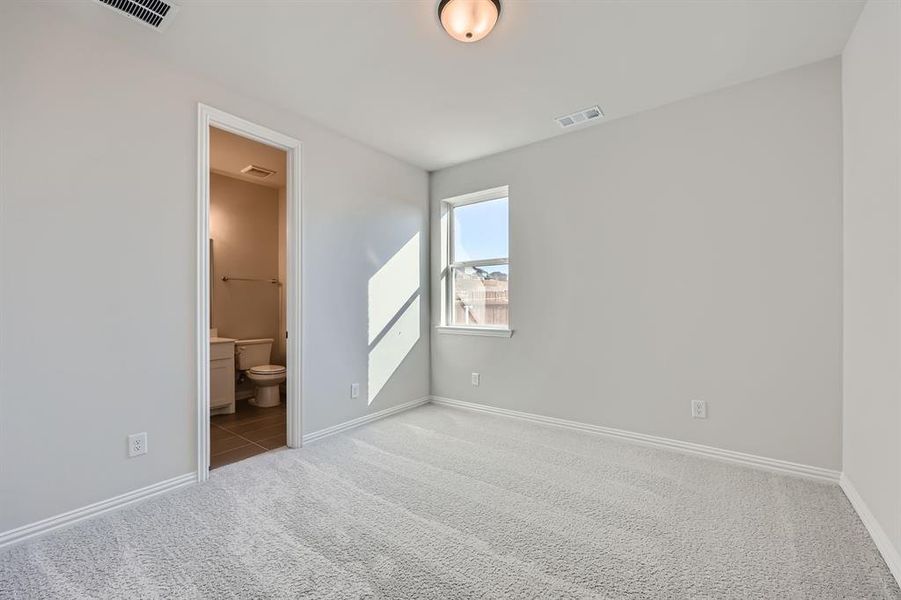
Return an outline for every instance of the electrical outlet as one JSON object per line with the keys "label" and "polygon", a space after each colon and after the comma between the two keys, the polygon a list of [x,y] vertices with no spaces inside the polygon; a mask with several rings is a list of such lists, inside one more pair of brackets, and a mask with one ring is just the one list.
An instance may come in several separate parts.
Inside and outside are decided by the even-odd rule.
{"label": "electrical outlet", "polygon": [[128,436],[128,457],[134,457],[148,453],[147,452],[147,432],[140,432],[142,433],[133,434]]}
{"label": "electrical outlet", "polygon": [[473,386],[479,386],[480,384],[480,373],[474,372],[471,375],[471,382]]}
{"label": "electrical outlet", "polygon": [[355,399],[359,397],[359,383],[353,383],[352,382],[351,387],[350,395],[352,399]]}
{"label": "electrical outlet", "polygon": [[707,405],[706,401],[702,400],[692,400],[691,405],[691,414],[692,418],[701,419],[707,419]]}

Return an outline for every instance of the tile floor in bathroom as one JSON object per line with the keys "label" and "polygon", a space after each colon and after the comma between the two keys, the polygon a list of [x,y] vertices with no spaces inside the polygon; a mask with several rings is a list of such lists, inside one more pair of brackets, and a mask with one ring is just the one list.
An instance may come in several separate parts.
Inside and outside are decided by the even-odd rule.
{"label": "tile floor in bathroom", "polygon": [[227,415],[216,415],[211,417],[210,438],[210,468],[215,468],[241,460],[286,445],[286,404],[284,400],[277,407],[261,408],[250,405],[246,400],[237,401],[235,413]]}

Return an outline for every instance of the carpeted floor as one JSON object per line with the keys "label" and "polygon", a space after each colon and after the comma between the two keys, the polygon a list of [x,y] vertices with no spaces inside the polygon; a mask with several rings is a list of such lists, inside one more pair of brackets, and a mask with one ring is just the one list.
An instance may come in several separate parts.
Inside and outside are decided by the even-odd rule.
{"label": "carpeted floor", "polygon": [[428,405],[298,449],[274,451],[213,471],[209,484],[192,486],[0,551],[0,598],[430,598],[719,598],[901,598],[901,593],[839,487],[505,418]]}

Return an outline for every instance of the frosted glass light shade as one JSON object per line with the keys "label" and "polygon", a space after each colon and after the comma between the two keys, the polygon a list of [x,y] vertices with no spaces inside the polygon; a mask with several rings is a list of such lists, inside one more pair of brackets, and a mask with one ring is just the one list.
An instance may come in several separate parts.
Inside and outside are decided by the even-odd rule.
{"label": "frosted glass light shade", "polygon": [[500,0],[442,0],[439,5],[439,17],[443,27],[451,37],[459,41],[467,43],[479,41],[488,35],[494,27],[500,14]]}

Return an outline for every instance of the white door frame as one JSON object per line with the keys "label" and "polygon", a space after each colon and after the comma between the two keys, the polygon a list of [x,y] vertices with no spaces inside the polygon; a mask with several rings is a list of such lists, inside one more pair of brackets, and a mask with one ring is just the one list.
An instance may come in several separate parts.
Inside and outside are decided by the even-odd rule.
{"label": "white door frame", "polygon": [[301,142],[288,136],[203,104],[198,103],[197,215],[197,278],[198,282],[196,303],[197,443],[197,481],[204,482],[209,476],[210,394],[210,263],[209,242],[210,186],[209,129],[211,126],[287,151],[287,181],[286,185],[287,233],[286,303],[286,323],[288,337],[286,341],[287,407],[287,445],[295,449],[302,445],[301,300]]}

